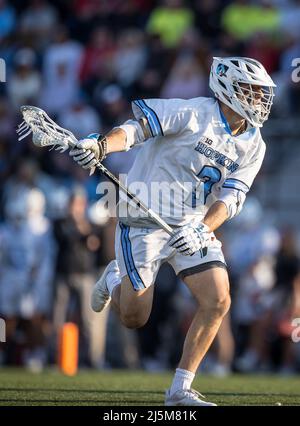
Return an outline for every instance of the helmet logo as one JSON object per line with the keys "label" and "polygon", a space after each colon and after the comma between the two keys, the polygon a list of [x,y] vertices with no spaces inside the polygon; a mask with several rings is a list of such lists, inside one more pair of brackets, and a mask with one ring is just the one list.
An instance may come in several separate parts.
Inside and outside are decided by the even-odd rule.
{"label": "helmet logo", "polygon": [[223,64],[218,64],[217,69],[216,67],[216,72],[220,77],[225,76],[226,76],[226,73],[229,67]]}

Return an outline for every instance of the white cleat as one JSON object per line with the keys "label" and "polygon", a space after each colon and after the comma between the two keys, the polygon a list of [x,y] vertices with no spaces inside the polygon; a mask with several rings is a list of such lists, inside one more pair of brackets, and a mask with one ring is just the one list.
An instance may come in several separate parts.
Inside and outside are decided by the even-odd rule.
{"label": "white cleat", "polygon": [[100,278],[96,283],[92,292],[91,301],[91,307],[94,312],[100,312],[110,303],[111,299],[107,286],[106,280],[108,273],[113,272],[117,272],[118,268],[117,261],[113,260],[108,264]]}
{"label": "white cleat", "polygon": [[170,389],[166,391],[165,404],[165,406],[216,406],[216,404],[210,402],[206,402],[201,399],[199,397],[206,398],[198,392],[192,389],[185,389],[179,390],[171,395],[170,394]]}

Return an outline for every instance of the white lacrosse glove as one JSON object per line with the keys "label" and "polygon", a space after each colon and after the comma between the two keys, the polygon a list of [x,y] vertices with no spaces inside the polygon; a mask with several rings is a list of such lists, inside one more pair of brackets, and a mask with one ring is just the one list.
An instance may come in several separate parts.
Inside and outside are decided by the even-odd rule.
{"label": "white lacrosse glove", "polygon": [[171,247],[176,249],[180,253],[187,256],[191,256],[198,251],[204,256],[203,251],[205,248],[209,246],[211,239],[211,233],[209,230],[208,226],[201,222],[193,222],[189,224],[184,225],[174,232],[168,243]]}
{"label": "white lacrosse glove", "polygon": [[107,149],[107,145],[106,138],[99,134],[94,133],[89,135],[85,138],[77,142],[77,143],[69,153],[78,164],[85,169],[91,169],[92,174],[96,164],[102,161],[106,156]]}

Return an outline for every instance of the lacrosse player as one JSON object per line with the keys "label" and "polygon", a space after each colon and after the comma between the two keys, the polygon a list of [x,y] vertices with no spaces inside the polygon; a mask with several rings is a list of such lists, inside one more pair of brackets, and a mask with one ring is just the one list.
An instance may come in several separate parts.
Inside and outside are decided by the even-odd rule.
{"label": "lacrosse player", "polygon": [[[171,386],[166,392],[165,405],[202,406],[216,405],[203,400],[201,394],[190,388],[199,365],[210,346],[230,305],[229,284],[226,265],[220,243],[214,235],[214,231],[241,211],[246,196],[261,166],[266,150],[259,129],[268,118],[272,104],[274,83],[262,65],[255,60],[241,57],[214,58],[211,69],[209,85],[215,96],[211,98],[177,99],[164,100],[160,99],[137,100],[131,104],[135,118],[114,129],[104,137],[95,133],[78,142],[70,154],[83,168],[92,169],[98,160],[102,161],[108,153],[127,150],[142,143],[134,164],[129,173],[127,185],[136,181],[150,189],[153,182],[174,184],[175,190],[181,188],[185,182],[191,182],[194,188],[201,187],[203,197],[195,196],[194,190],[187,194],[184,201],[190,208],[183,211],[182,215],[164,215],[164,220],[175,229],[171,237],[143,214],[133,214],[133,207],[129,207],[127,217],[120,215],[115,238],[116,260],[111,262],[95,286],[91,301],[93,310],[99,312],[110,303],[118,313],[123,324],[130,328],[142,327],[147,321],[151,312],[154,282],[160,265],[164,262],[169,262],[177,274],[184,282],[198,303],[198,308],[185,339],[182,355]],[[156,204],[149,206],[159,214],[160,203],[156,199]]]}

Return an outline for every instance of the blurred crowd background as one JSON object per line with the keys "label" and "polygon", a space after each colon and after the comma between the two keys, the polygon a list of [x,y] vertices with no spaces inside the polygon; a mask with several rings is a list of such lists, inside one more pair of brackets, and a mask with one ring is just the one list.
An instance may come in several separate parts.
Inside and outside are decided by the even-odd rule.
{"label": "blurred crowd background", "polygon": [[[17,142],[16,125],[21,122],[19,105],[30,104],[42,107],[62,126],[68,128],[79,138],[93,132],[105,133],[131,116],[131,100],[143,98],[189,98],[212,95],[208,87],[208,78],[212,57],[236,55],[252,57],[262,62],[278,86],[272,114],[262,131],[267,147],[265,162],[240,216],[223,226],[219,233],[229,267],[233,303],[230,314],[225,318],[215,341],[201,367],[201,372],[224,376],[233,371],[248,372],[275,372],[279,374],[295,374],[300,368],[300,343],[292,342],[292,319],[300,317],[299,219],[300,149],[300,83],[291,74],[297,75],[294,59],[300,57],[300,0],[193,0],[108,0],[47,0],[10,1],[0,0],[0,56],[6,62],[6,82],[0,83],[0,317],[6,320],[6,343],[0,343],[0,365],[23,365],[36,372],[56,362],[58,329],[67,321],[78,323],[80,331],[79,366],[89,368],[144,368],[150,371],[160,371],[176,367],[184,339],[195,308],[193,299],[168,266],[163,266],[157,279],[153,310],[149,323],[137,331],[124,329],[110,309],[95,315],[89,307],[90,293],[95,280],[109,261],[114,258],[114,220],[99,200],[96,188],[103,178],[96,174],[91,176],[71,161],[68,155],[37,148],[29,141]],[[138,151],[109,155],[105,165],[115,173],[127,173]]]}

